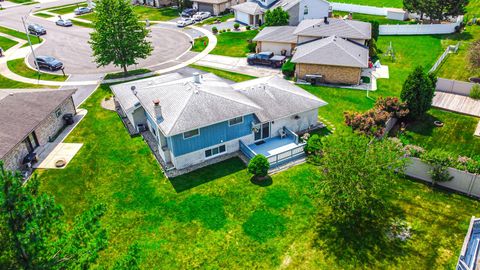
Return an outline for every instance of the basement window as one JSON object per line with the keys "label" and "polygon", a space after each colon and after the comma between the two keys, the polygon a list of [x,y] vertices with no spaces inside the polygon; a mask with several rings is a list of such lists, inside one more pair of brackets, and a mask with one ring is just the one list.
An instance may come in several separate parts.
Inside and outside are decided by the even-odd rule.
{"label": "basement window", "polygon": [[207,158],[211,158],[219,155],[226,152],[226,147],[225,145],[221,145],[207,150],[205,152],[205,157]]}

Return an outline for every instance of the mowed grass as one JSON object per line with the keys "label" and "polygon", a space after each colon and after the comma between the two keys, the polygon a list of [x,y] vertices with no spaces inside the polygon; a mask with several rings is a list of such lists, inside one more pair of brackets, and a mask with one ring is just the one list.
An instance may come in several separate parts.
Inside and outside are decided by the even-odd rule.
{"label": "mowed grass", "polygon": [[[16,30],[1,26],[0,27],[0,32],[8,35],[13,36],[17,38],[22,39],[26,41],[28,40],[26,34],[22,32],[16,31]],[[39,37],[37,37],[30,35],[30,39],[33,45],[41,43],[42,39]],[[27,45],[26,43],[25,47]]]}
{"label": "mowed grass", "polygon": [[75,4],[69,5],[57,7],[50,9],[48,9],[49,12],[61,15],[72,13],[73,13],[76,8],[81,7],[86,7],[87,5],[87,3],[79,3]]}
{"label": "mowed grass", "polygon": [[0,76],[0,89],[18,89],[37,88],[58,88],[56,87],[46,86],[35,84],[31,84],[15,81],[7,78],[1,75]]}
{"label": "mowed grass", "polygon": [[206,71],[207,72],[212,73],[218,76],[229,80],[235,82],[241,82],[257,78],[249,75],[241,74],[233,72],[223,70],[207,67],[200,66],[196,65],[190,65],[190,67],[200,70]]}
{"label": "mowed grass", "polygon": [[332,2],[344,3],[362,5],[372,6],[379,7],[385,7],[402,8],[403,6],[403,0],[336,0]]}
{"label": "mowed grass", "polygon": [[140,20],[145,20],[147,19],[151,21],[168,21],[176,18],[179,17],[179,11],[180,10],[169,7],[161,8],[157,8],[142,6],[134,6],[134,10],[137,15],[138,15]]}
{"label": "mowed grass", "polygon": [[209,41],[208,37],[204,36],[205,37],[202,37],[194,39],[194,43],[191,49],[192,51],[196,52],[200,52],[204,50],[208,45]]}
{"label": "mowed grass", "polygon": [[[401,21],[388,19],[387,17],[383,16],[372,15],[359,13],[353,13],[353,19],[355,20],[367,22],[376,21],[381,25],[384,24],[389,24],[393,25],[402,24],[409,24],[414,22],[406,21]],[[350,12],[334,11],[334,15],[343,17],[348,15],[349,13]]]}
{"label": "mowed grass", "polygon": [[[254,38],[258,34],[258,30],[248,30],[250,31],[236,32],[234,31],[230,32],[226,32],[217,34],[217,46],[209,53],[211,54],[227,56],[236,57],[245,57],[249,52],[248,47],[248,42]],[[208,43],[204,45],[205,38],[196,39],[192,50],[199,52],[204,50]]]}
{"label": "mowed grass", "polygon": [[37,13],[32,14],[35,16],[37,16],[43,18],[49,18],[53,17],[53,15],[45,13],[39,12]]}
{"label": "mowed grass", "polygon": [[2,53],[4,53],[4,52],[17,44],[17,42],[15,41],[2,36],[0,36],[0,48],[2,48]]}
{"label": "mowed grass", "polygon": [[[432,108],[422,121],[417,121],[407,126],[407,138],[416,144],[429,149],[442,149],[459,155],[463,155],[471,157],[480,155],[480,138],[475,136],[474,133],[480,118],[456,114]],[[436,127],[433,122],[438,120],[444,122],[444,127]]]}
{"label": "mowed grass", "polygon": [[321,181],[316,167],[306,164],[294,167],[272,176],[272,185],[263,187],[252,184],[243,163],[238,159],[234,158],[170,180],[165,178],[147,146],[140,137],[130,138],[116,113],[101,108],[100,103],[103,98],[112,95],[104,84],[81,106],[89,111],[85,118],[65,141],[85,143],[80,151],[64,170],[40,170],[41,189],[55,196],[56,201],[63,205],[68,220],[97,203],[106,203],[108,210],[101,223],[108,231],[109,247],[99,255],[98,267],[108,267],[125,252],[131,244],[138,243],[140,250],[139,261],[142,269],[190,269],[194,268],[223,269],[274,269],[286,267],[292,269],[452,269],[455,265],[471,216],[480,214],[480,203],[466,197],[435,190],[423,184],[403,179],[393,179],[396,183],[389,199],[400,208],[404,217],[412,227],[413,236],[403,247],[393,250],[377,250],[373,259],[369,261],[348,262],[348,258],[335,257],[317,245],[316,225],[321,217],[316,213],[328,211],[321,202],[317,204],[313,201],[312,182]]}
{"label": "mowed grass", "polygon": [[11,71],[23,77],[34,79],[52,81],[65,81],[68,77],[69,76],[57,75],[42,72],[38,73],[38,71],[30,68],[26,65],[24,60],[25,59],[21,58],[19,59],[11,60],[7,62],[7,65],[10,70]]}

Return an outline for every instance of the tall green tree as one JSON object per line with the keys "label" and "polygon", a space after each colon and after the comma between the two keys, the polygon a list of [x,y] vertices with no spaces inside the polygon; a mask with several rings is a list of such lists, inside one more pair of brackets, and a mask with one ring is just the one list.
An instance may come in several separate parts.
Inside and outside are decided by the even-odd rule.
{"label": "tall green tree", "polygon": [[91,210],[87,211],[77,218],[71,227],[63,221],[63,209],[55,203],[53,197],[39,191],[39,182],[36,176],[32,177],[27,184],[23,185],[22,177],[18,174],[5,171],[0,163],[0,202],[1,206],[0,211],[0,227],[2,242],[0,253],[1,264],[9,268],[40,269],[61,269],[78,268],[85,269],[97,259],[99,251],[105,248],[107,244],[106,232],[100,225],[100,219],[105,212],[105,207],[101,205],[94,206]]}
{"label": "tall green tree", "polygon": [[[350,251],[352,244],[365,247],[367,242],[374,245],[380,244],[381,239],[385,239],[390,225],[394,206],[390,204],[387,198],[395,184],[396,173],[402,171],[405,165],[405,159],[403,159],[403,151],[400,145],[390,140],[378,140],[363,136],[355,135],[344,135],[340,136],[330,136],[324,140],[320,169],[320,179],[315,185],[314,189],[318,195],[318,204],[322,206],[320,223],[323,231],[319,236],[333,234],[326,238],[333,240],[343,251],[348,246]],[[354,248],[354,253],[361,252]],[[328,209],[323,208],[326,205]]]}
{"label": "tall green tree", "polygon": [[465,9],[468,4],[469,0],[403,0],[404,8],[410,12],[419,14],[423,20],[424,15],[428,16],[432,20],[442,20],[449,16],[456,16],[465,14],[466,10]]}
{"label": "tall green tree", "polygon": [[288,12],[283,10],[281,7],[278,7],[272,10],[269,9],[265,14],[265,25],[268,26],[284,26],[289,24],[289,14]]}
{"label": "tall green tree", "polygon": [[410,113],[409,115],[413,118],[418,118],[422,116],[431,108],[436,86],[436,77],[432,74],[428,74],[424,71],[422,66],[417,66],[411,74],[409,75],[404,83],[400,96],[402,101],[406,102]]}
{"label": "tall green tree", "polygon": [[425,9],[424,5],[426,1],[424,0],[403,0],[403,5],[404,9],[411,13],[416,13],[420,15],[420,19],[423,19]]}
{"label": "tall green tree", "polygon": [[100,0],[96,2],[96,15],[93,21],[94,30],[91,34],[91,38],[89,42],[93,51],[93,55],[98,66],[105,66],[111,64],[122,68],[125,74],[127,74],[127,67],[131,65],[137,64],[137,59],[146,59],[151,53],[153,48],[150,42],[146,39],[149,32],[139,20],[138,16],[134,13],[132,4],[130,0]]}

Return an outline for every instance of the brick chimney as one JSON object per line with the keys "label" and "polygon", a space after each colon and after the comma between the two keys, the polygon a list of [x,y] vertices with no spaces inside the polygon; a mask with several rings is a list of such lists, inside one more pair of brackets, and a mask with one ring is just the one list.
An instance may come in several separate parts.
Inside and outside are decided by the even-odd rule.
{"label": "brick chimney", "polygon": [[154,101],[153,99],[154,107],[154,115],[157,121],[158,120],[162,119],[162,110],[159,99],[155,99]]}

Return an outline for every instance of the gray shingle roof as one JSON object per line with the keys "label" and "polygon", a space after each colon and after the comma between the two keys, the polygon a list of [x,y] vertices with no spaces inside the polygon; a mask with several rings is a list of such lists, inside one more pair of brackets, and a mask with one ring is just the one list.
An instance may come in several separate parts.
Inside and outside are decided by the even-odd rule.
{"label": "gray shingle roof", "polygon": [[325,38],[304,44],[297,47],[294,55],[291,61],[295,63],[316,64],[321,65],[342,66],[351,67],[368,68],[368,49],[353,42],[337,37],[333,36],[331,37]]}
{"label": "gray shingle roof", "polygon": [[11,90],[7,96],[3,91],[0,97],[0,158],[2,158],[19,143],[43,121],[64,101],[75,93],[76,90],[50,90],[41,90],[19,91]]}
{"label": "gray shingle roof", "polygon": [[293,34],[296,28],[295,26],[275,26],[271,27],[266,27],[256,35],[253,41],[271,42],[290,43],[296,43],[297,41],[297,36]]}
{"label": "gray shingle roof", "polygon": [[245,2],[234,6],[232,6],[232,9],[248,14],[253,15],[260,15],[264,13],[264,10],[258,3],[254,2]]}
{"label": "gray shingle roof", "polygon": [[371,24],[369,23],[359,21],[351,20],[338,19],[334,18],[328,18],[328,24],[324,23],[324,19],[316,19],[304,20],[299,24],[294,32],[295,35],[303,36],[322,37],[326,37],[335,35],[343,38],[356,39],[371,39]]}
{"label": "gray shingle roof", "polygon": [[[154,107],[153,100],[159,99],[162,111],[162,119],[157,123],[163,134],[167,136],[171,136],[224,121],[233,118],[253,113],[262,121],[273,120],[286,116],[302,112],[325,105],[326,103],[296,86],[279,77],[268,77],[232,85],[212,74],[204,74],[200,84],[194,83],[192,78],[176,79],[166,83],[150,84],[143,82],[145,80],[136,81],[137,91],[136,96],[132,94],[138,100],[134,103],[128,99],[118,99],[119,103],[126,102],[132,104],[139,102],[150,115],[154,116]],[[131,83],[112,86],[112,90],[116,96],[122,96],[124,92],[132,92],[130,89]],[[163,79],[157,81],[168,80],[162,75]],[[127,111],[126,104],[121,104]]]}
{"label": "gray shingle roof", "polygon": [[326,102],[278,76],[272,76],[252,80],[232,85],[235,89],[246,96],[261,107],[261,111],[256,112],[256,115],[261,122],[271,121],[317,108],[328,104]]}

